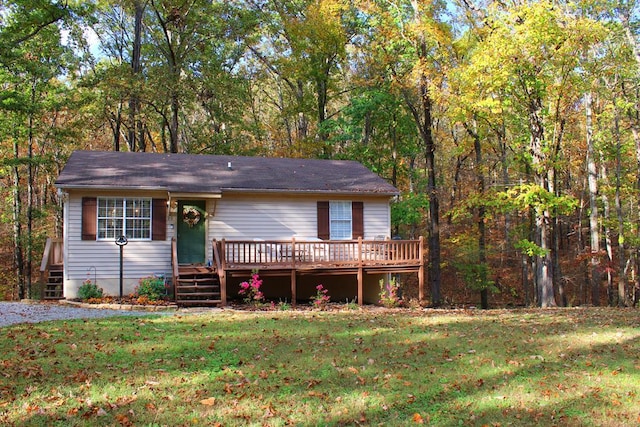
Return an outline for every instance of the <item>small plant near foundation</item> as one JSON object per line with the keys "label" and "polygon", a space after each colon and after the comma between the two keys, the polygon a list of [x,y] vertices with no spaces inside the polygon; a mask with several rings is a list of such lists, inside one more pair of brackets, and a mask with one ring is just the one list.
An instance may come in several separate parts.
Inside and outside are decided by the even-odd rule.
{"label": "small plant near foundation", "polygon": [[313,306],[318,308],[322,310],[326,309],[327,304],[330,302],[330,297],[328,294],[328,290],[324,288],[323,284],[319,284],[316,288],[316,295],[312,296],[311,300]]}
{"label": "small plant near foundation", "polygon": [[248,304],[259,305],[264,302],[264,295],[260,289],[263,282],[260,278],[257,271],[254,271],[250,282],[241,282],[238,294],[243,296],[244,302]]}
{"label": "small plant near foundation", "polygon": [[379,303],[385,307],[390,308],[398,307],[402,305],[403,301],[399,294],[400,294],[400,284],[396,280],[394,276],[387,284],[382,278],[379,283],[380,284]]}
{"label": "small plant near foundation", "polygon": [[288,311],[292,309],[292,305],[286,301],[279,300],[276,304],[273,300],[272,302],[272,308],[275,310],[284,311]]}
{"label": "small plant near foundation", "polygon": [[356,310],[360,309],[360,307],[357,302],[357,298],[352,299],[354,300],[349,300],[348,297],[345,302],[345,308],[348,310]]}
{"label": "small plant near foundation", "polygon": [[83,283],[78,290],[78,298],[84,301],[98,299],[103,297],[103,289],[99,287],[89,279],[86,279]]}
{"label": "small plant near foundation", "polygon": [[135,291],[137,298],[146,301],[144,302],[160,300],[164,298],[166,294],[166,290],[164,278],[153,275],[152,276],[144,277],[140,279]]}

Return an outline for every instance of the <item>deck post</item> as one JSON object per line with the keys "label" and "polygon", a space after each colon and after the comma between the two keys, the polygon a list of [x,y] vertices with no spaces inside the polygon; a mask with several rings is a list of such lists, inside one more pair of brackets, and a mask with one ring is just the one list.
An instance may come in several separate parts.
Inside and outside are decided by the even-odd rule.
{"label": "deck post", "polygon": [[291,285],[292,303],[292,307],[296,307],[297,294],[296,275],[296,246],[295,237],[292,237],[291,242],[292,242],[291,249],[291,260],[292,264],[291,277]]}
{"label": "deck post", "polygon": [[422,304],[424,300],[424,243],[423,245],[424,237],[419,235],[419,253],[420,265],[418,273],[419,300],[419,303]]}
{"label": "deck post", "polygon": [[224,271],[220,271],[219,274],[220,289],[221,295],[221,305],[226,307],[227,303],[227,298],[226,283],[227,285],[226,275]]}
{"label": "deck post", "polygon": [[[227,303],[227,293],[226,266],[226,258],[225,254],[226,252],[225,243],[225,239],[220,240],[220,251],[219,255],[221,259],[220,261],[221,267],[218,272],[219,279],[220,283],[221,305],[226,307]],[[216,243],[214,239],[214,246]]]}
{"label": "deck post", "polygon": [[363,259],[362,237],[358,237],[358,270],[357,274],[358,288],[358,305],[363,307],[363,299],[364,295],[363,290]]}
{"label": "deck post", "polygon": [[295,268],[293,268],[290,275],[291,277],[291,295],[292,299],[291,301],[292,307],[296,307],[297,296],[296,281],[296,272]]}

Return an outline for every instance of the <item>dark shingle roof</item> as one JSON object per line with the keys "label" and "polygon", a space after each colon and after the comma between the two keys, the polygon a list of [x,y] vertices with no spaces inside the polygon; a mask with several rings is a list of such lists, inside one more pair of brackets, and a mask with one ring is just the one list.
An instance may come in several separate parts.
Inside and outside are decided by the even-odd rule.
{"label": "dark shingle roof", "polygon": [[143,189],[190,193],[219,193],[227,191],[319,192],[393,195],[398,193],[397,189],[359,163],[351,161],[201,155],[89,151],[76,151],[71,155],[56,183],[61,188],[114,189]]}

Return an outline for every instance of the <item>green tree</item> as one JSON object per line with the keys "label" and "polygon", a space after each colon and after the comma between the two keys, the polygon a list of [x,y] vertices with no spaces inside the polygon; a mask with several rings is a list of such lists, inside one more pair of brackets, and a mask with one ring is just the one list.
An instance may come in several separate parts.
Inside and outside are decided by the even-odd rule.
{"label": "green tree", "polygon": [[425,192],[429,198],[428,232],[429,260],[429,276],[432,304],[437,307],[441,302],[440,215],[440,202],[437,185],[436,144],[434,125],[434,117],[435,105],[443,85],[446,67],[449,60],[452,35],[449,27],[445,22],[445,5],[437,2],[399,1],[379,2],[366,3],[361,12],[367,16],[369,53],[372,62],[379,64],[379,69],[387,70],[392,83],[390,87],[404,100],[405,107],[412,118],[416,127],[425,162],[426,180]]}
{"label": "green tree", "polygon": [[[11,193],[8,198],[12,204],[12,219],[14,251],[14,268],[19,298],[32,297],[31,278],[35,248],[40,235],[36,232],[37,220],[48,198],[52,179],[46,176],[50,170],[51,160],[55,158],[51,154],[63,140],[60,125],[65,123],[64,112],[68,107],[68,87],[57,78],[64,73],[71,76],[76,69],[74,55],[69,47],[63,46],[62,29],[63,20],[71,16],[71,10],[59,4],[39,1],[34,4],[30,2],[15,2],[5,9],[0,36],[6,47],[0,58],[2,65],[0,73],[0,109],[3,114],[0,123],[0,140],[3,152],[11,152],[10,156],[4,157],[3,167],[11,169]],[[39,184],[43,181],[50,185],[41,190]],[[67,26],[69,33],[73,34],[74,26]]]}
{"label": "green tree", "polygon": [[[576,87],[580,77],[578,73],[579,60],[602,33],[601,28],[590,20],[566,13],[564,9],[547,2],[520,5],[507,11],[494,6],[489,11],[491,32],[479,45],[471,61],[479,74],[484,73],[490,80],[489,84],[499,92],[504,92],[516,113],[526,117],[529,140],[526,152],[535,185],[542,191],[555,194],[557,190],[556,169],[561,149],[562,123],[566,109],[582,94]],[[555,306],[551,226],[555,214],[548,205],[538,204],[535,211],[535,233],[533,241],[539,248],[535,253],[535,263],[536,293],[538,305],[545,307]]]}

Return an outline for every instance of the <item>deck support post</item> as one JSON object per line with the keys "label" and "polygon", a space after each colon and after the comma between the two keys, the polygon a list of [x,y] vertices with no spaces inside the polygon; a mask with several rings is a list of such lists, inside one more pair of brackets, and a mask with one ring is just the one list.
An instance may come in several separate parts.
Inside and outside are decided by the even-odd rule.
{"label": "deck support post", "polygon": [[363,256],[362,237],[358,237],[358,261],[359,259],[357,276],[358,286],[358,305],[363,307],[363,300],[364,296],[363,289]]}
{"label": "deck support post", "polygon": [[291,296],[292,300],[291,301],[292,307],[296,307],[297,296],[296,277],[296,272],[295,268],[291,270]]}
{"label": "deck support post", "polygon": [[359,267],[358,270],[357,274],[358,288],[358,304],[359,306],[363,306],[363,271],[362,267]]}
{"label": "deck support post", "polygon": [[[225,239],[222,239],[219,246],[219,255],[222,259],[220,261],[220,268],[218,272],[220,284],[221,302],[222,307],[227,305],[227,289],[226,266],[226,256]],[[213,248],[214,258],[216,253],[216,248]],[[213,244],[214,246],[218,243],[214,240]],[[216,264],[218,261],[216,259]]]}
{"label": "deck support post", "polygon": [[227,304],[227,290],[226,286],[227,284],[226,275],[224,271],[219,271],[220,292],[221,296],[221,306],[226,306]]}
{"label": "deck support post", "polygon": [[423,236],[419,236],[419,254],[420,266],[418,272],[419,304],[422,304],[424,301],[424,245],[424,240]]}

